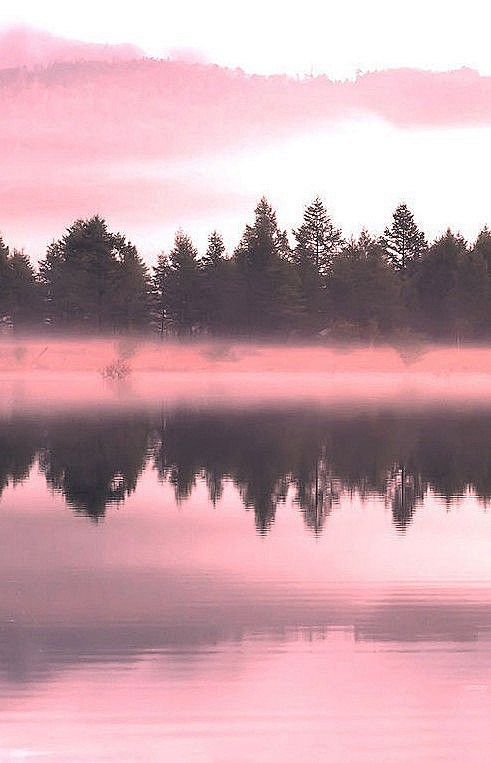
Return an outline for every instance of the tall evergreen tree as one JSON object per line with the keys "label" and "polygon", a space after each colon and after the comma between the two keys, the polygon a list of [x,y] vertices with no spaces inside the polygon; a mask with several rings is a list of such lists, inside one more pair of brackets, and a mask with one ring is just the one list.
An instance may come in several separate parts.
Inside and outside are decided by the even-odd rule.
{"label": "tall evergreen tree", "polygon": [[291,255],[286,232],[279,229],[275,212],[263,196],[256,207],[254,223],[246,226],[241,240],[235,252],[239,280],[238,311],[239,323],[247,333],[268,333],[287,332],[294,326],[300,311],[300,299],[298,277],[289,259]]}
{"label": "tall evergreen tree", "polygon": [[312,203],[305,210],[302,224],[298,229],[293,231],[296,241],[296,245],[294,249],[294,260],[298,263],[310,263],[321,276],[327,275],[332,264],[333,257],[340,249],[343,242],[341,230],[334,226],[321,199],[317,196]]}
{"label": "tall evergreen tree", "polygon": [[281,230],[278,226],[276,214],[265,197],[262,197],[254,210],[255,218],[252,225],[246,225],[243,235],[235,253],[238,260],[253,266],[269,263],[274,257],[287,258],[290,254],[290,250],[286,231]]}
{"label": "tall evergreen tree", "polygon": [[417,228],[413,215],[405,204],[400,204],[393,213],[393,221],[391,227],[387,227],[384,232],[381,242],[387,252],[387,257],[395,270],[404,272],[410,263],[417,261],[424,253],[427,249],[427,244],[424,233]]}
{"label": "tall evergreen tree", "polygon": [[46,288],[49,316],[57,326],[101,330],[111,328],[112,308],[111,299],[115,278],[115,260],[112,253],[113,243],[104,220],[97,216],[88,220],[77,220],[60,240],[52,243],[48,249],[47,256],[40,264],[40,274]]}
{"label": "tall evergreen tree", "polygon": [[170,265],[168,257],[163,252],[158,256],[157,265],[153,267],[153,271],[151,283],[151,289],[152,311],[155,325],[159,334],[163,336],[168,327],[168,279],[170,271]]}
{"label": "tall evergreen tree", "polygon": [[21,252],[14,250],[10,257],[11,282],[10,287],[10,311],[14,329],[31,328],[41,325],[42,305],[41,289],[34,270],[28,256]]}
{"label": "tall evergreen tree", "polygon": [[488,274],[491,278],[491,232],[486,225],[479,233],[473,248],[473,253],[483,258],[484,262],[485,262]]}
{"label": "tall evergreen tree", "polygon": [[298,229],[293,231],[296,242],[292,256],[299,278],[303,312],[301,322],[304,329],[308,331],[318,331],[325,323],[325,290],[326,278],[331,270],[333,258],[339,251],[342,244],[342,235],[340,230],[334,227],[322,201],[317,197],[305,210],[302,224]]}
{"label": "tall evergreen tree", "polygon": [[215,230],[210,235],[208,239],[208,246],[205,254],[202,260],[203,266],[212,268],[220,265],[223,261],[225,257],[225,247],[222,236]]}
{"label": "tall evergreen tree", "polygon": [[50,246],[45,260],[40,263],[40,275],[45,288],[48,314],[56,326],[101,331],[139,328],[145,323],[147,314],[148,274],[145,266],[134,248],[121,234],[109,232],[105,221],[97,215],[87,220],[77,220],[60,240]]}
{"label": "tall evergreen tree", "polygon": [[41,323],[41,294],[34,270],[27,255],[17,250],[10,251],[0,236],[0,320],[9,321],[15,330],[28,327],[30,328]]}
{"label": "tall evergreen tree", "polygon": [[169,318],[178,334],[191,334],[200,321],[200,268],[197,256],[197,251],[188,235],[179,229],[175,236],[174,246],[169,255],[169,267],[167,279],[167,286],[166,307]]}
{"label": "tall evergreen tree", "polygon": [[233,329],[235,305],[235,292],[234,263],[225,256],[225,247],[222,237],[214,230],[209,237],[207,250],[201,262],[202,269],[201,311],[204,324],[212,333],[219,334],[229,333]]}

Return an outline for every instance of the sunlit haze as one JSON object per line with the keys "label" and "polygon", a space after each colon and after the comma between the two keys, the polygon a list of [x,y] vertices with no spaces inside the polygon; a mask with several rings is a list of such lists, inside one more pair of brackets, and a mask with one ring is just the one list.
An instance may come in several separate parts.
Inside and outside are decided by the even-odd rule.
{"label": "sunlit haze", "polygon": [[[303,3],[301,7],[255,1],[245,4],[183,2],[172,6],[143,0],[136,6],[90,0],[82,5],[22,0],[0,10],[0,67],[39,67],[33,79],[2,80],[3,119],[0,146],[3,174],[0,231],[7,243],[26,250],[35,261],[43,257],[48,242],[61,236],[74,219],[99,213],[136,243],[149,263],[171,246],[176,228],[184,228],[203,251],[210,231],[216,227],[223,235],[229,253],[234,249],[259,197],[265,194],[277,210],[279,224],[290,232],[299,224],[305,206],[318,194],[347,237],[365,228],[381,234],[397,204],[406,202],[431,240],[451,226],[472,241],[489,218],[487,187],[491,159],[487,149],[491,137],[490,90],[491,58],[487,39],[486,4],[474,1],[463,5],[415,2],[403,12],[391,2]],[[136,61],[145,55],[198,64],[181,70],[151,69]],[[291,75],[291,81],[249,76],[209,66],[207,62],[249,73]],[[74,67],[42,74],[39,68],[57,61],[78,62]],[[355,81],[357,74],[378,70],[383,73]],[[309,79],[321,74],[345,83]],[[82,62],[96,59],[101,63],[85,69]],[[124,70],[119,62],[133,59]]]}
{"label": "sunlit haze", "polygon": [[82,4],[65,3],[58,0],[20,0],[14,4],[5,4],[0,11],[0,24],[23,23],[46,29],[56,34],[82,40],[109,43],[132,43],[141,47],[148,55],[163,56],[181,51],[226,66],[239,66],[250,72],[299,74],[322,73],[341,78],[353,76],[357,71],[406,66],[445,70],[465,65],[474,67],[483,73],[491,73],[488,33],[488,5],[481,0],[452,4],[438,0],[429,3],[418,0],[405,7],[387,0],[366,3],[361,0],[348,0],[342,3],[307,0],[300,5],[282,3],[277,0],[265,3],[258,0],[233,4],[220,0],[203,3],[198,0],[185,0],[180,3],[161,3],[154,0],[142,0],[137,4],[122,4],[113,0],[102,2],[90,0]]}

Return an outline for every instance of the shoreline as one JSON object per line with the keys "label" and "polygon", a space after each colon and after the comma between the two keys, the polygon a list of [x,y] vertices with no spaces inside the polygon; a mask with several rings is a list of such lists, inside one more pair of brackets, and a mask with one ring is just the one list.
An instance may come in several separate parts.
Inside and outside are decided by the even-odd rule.
{"label": "shoreline", "polygon": [[188,342],[166,341],[130,337],[106,338],[74,338],[28,337],[16,338],[0,338],[0,373],[28,373],[34,371],[49,371],[59,373],[89,371],[101,372],[112,363],[124,363],[131,372],[256,372],[387,373],[429,373],[433,374],[466,373],[491,374],[491,346],[480,345],[461,347],[442,345],[419,344],[366,346],[359,345],[283,344],[219,340],[196,340]]}
{"label": "shoreline", "polygon": [[182,343],[141,340],[132,338],[104,339],[67,339],[50,341],[44,338],[0,340],[0,414],[72,411],[94,408],[197,407],[217,408],[326,406],[347,411],[391,407],[410,411],[426,407],[491,407],[491,347],[418,347],[405,359],[395,347],[328,347],[316,345],[274,345],[216,341]]}

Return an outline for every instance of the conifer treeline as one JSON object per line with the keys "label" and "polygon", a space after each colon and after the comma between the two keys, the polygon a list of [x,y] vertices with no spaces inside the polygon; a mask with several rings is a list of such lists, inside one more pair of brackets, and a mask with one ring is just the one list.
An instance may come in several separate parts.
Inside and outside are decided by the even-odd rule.
{"label": "conifer treeline", "polygon": [[491,333],[491,232],[485,226],[472,246],[450,230],[430,245],[405,204],[399,205],[382,237],[374,237],[365,231],[356,239],[344,240],[341,231],[334,225],[319,197],[305,209],[302,223],[292,233],[292,241],[278,225],[276,214],[264,197],[256,207],[253,223],[247,226],[235,251],[228,256],[223,240],[215,230],[210,236],[207,251],[201,258],[188,235],[178,230],[171,252],[159,256],[157,265],[149,270],[133,245],[121,234],[108,231],[105,221],[97,216],[87,220],[77,220],[60,240],[51,244],[36,273],[25,254],[9,250],[0,237],[0,320],[15,331],[37,328],[97,332],[153,331],[181,336],[201,334],[252,336],[326,336],[335,339],[374,339],[416,333],[440,340],[461,338],[488,339]]}

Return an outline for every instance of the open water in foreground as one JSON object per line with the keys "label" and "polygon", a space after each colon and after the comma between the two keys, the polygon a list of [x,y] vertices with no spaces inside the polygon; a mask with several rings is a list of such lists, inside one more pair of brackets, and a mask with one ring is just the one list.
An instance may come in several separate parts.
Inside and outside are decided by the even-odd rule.
{"label": "open water in foreground", "polygon": [[315,404],[230,407],[191,405],[81,410],[45,414],[4,412],[0,424],[0,760],[87,761],[177,761],[181,763],[259,763],[300,760],[341,762],[490,761],[491,757],[491,407],[358,408]]}

